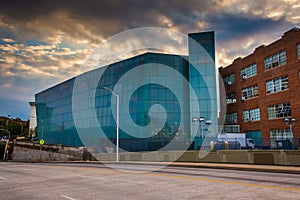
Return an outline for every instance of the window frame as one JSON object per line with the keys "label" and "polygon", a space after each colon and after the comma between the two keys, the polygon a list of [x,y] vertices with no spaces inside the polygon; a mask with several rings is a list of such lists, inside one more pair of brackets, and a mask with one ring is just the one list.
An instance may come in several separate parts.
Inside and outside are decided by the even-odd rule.
{"label": "window frame", "polygon": [[[291,106],[290,102],[283,102],[285,103],[281,103],[270,105],[268,107],[268,119],[270,120],[274,119],[278,119],[286,117],[291,117],[292,115],[291,110]],[[281,112],[287,110],[289,112]],[[288,108],[287,106],[288,104]]]}
{"label": "window frame", "polygon": [[[243,100],[251,99],[257,97],[258,97],[259,93],[258,95],[258,84],[256,84],[251,86],[250,86],[246,88],[243,88],[242,91],[242,96]],[[244,95],[245,94],[247,95]]]}
{"label": "window frame", "polygon": [[257,75],[257,64],[255,63],[252,64],[247,66],[241,69],[240,72],[241,78],[242,80],[250,78]]}
{"label": "window frame", "polygon": [[281,140],[286,140],[286,139],[290,140],[293,139],[289,136],[291,136],[290,131],[289,129],[271,129],[270,132],[270,136],[271,148],[276,148],[277,146],[276,141]]}
{"label": "window frame", "polygon": [[274,68],[279,67],[286,64],[287,62],[286,50],[285,49],[266,57],[265,56],[264,63],[265,70],[270,70]]}
{"label": "window frame", "polygon": [[[233,74],[230,74],[224,77],[223,80],[224,84],[226,85],[233,85],[235,83],[236,79],[235,73],[231,73]],[[230,84],[229,83],[230,81]]]}
{"label": "window frame", "polygon": [[288,79],[288,75],[284,75],[286,76],[277,77],[273,79],[269,80],[265,82],[266,88],[266,93],[269,94],[277,93],[278,92],[287,90],[289,88]]}
{"label": "window frame", "polygon": [[237,124],[238,123],[238,119],[237,112],[232,112],[234,113],[227,113],[225,117],[225,124]]}
{"label": "window frame", "polygon": [[256,108],[255,108],[247,110],[243,110],[243,122],[249,122],[256,121],[260,121],[260,108],[258,107]]}
{"label": "window frame", "polygon": [[227,93],[226,96],[226,104],[229,104],[236,103],[237,99],[236,98],[236,92],[229,92],[231,93]]}

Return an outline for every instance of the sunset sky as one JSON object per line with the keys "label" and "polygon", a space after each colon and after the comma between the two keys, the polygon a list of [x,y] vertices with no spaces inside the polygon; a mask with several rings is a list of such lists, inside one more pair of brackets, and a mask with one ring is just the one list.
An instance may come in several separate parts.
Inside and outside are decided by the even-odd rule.
{"label": "sunset sky", "polygon": [[215,31],[216,37],[216,61],[217,67],[230,65],[236,57],[243,57],[253,52],[255,48],[263,44],[268,44],[280,38],[284,32],[294,27],[300,27],[300,4],[299,0],[189,0],[153,0],[149,1],[135,0],[103,0],[99,1],[85,0],[36,1],[32,0],[28,1],[0,0],[0,116],[5,116],[9,114],[14,118],[19,117],[25,120],[29,119],[29,101],[34,101],[34,94],[78,74],[78,68],[89,53],[94,48],[105,39],[126,30],[142,27],[157,27],[168,28],[185,34],[193,32],[210,31]]}

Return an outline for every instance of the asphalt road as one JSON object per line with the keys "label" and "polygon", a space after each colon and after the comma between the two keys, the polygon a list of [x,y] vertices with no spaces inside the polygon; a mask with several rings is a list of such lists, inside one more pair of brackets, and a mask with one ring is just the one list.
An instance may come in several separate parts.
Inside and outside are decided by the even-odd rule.
{"label": "asphalt road", "polygon": [[118,165],[122,169],[121,171],[109,168],[101,164],[91,164],[28,163],[0,162],[0,199],[11,200],[23,199],[38,200],[56,199],[67,200],[86,200],[91,199],[112,200],[116,199],[123,200],[133,200],[188,199],[270,199],[300,199],[300,174],[292,174],[227,170],[196,168],[168,167],[154,171],[150,171],[153,166],[139,165],[130,165],[126,164]]}

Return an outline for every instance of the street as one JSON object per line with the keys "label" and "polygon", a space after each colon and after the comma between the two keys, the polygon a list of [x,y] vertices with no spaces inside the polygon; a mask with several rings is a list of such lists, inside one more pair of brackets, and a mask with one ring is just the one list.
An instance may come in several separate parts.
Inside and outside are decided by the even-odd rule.
{"label": "street", "polygon": [[119,164],[120,168],[125,171],[112,169],[102,164],[82,163],[32,163],[0,162],[0,199],[6,200],[27,199],[36,200],[45,199],[59,199],[80,200],[99,199],[110,200],[115,199],[130,200],[186,199],[295,199],[300,199],[300,174],[292,174],[230,170],[177,167],[166,167],[155,171],[151,171],[151,166],[147,165],[139,165]]}

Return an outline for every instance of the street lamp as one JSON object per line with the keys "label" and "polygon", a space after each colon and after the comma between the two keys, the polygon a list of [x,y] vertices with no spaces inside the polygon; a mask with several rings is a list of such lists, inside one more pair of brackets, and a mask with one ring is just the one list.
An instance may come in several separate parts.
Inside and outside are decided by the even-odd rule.
{"label": "street lamp", "polygon": [[9,141],[10,139],[10,132],[8,130],[9,120],[10,115],[7,115],[6,126],[6,130],[7,130],[9,134]]}
{"label": "street lamp", "polygon": [[290,135],[292,142],[292,147],[294,150],[294,140],[293,136],[292,127],[293,126],[295,125],[296,119],[292,117],[293,118],[288,119],[290,118],[284,118],[283,120],[286,124],[287,125],[290,127]]}
{"label": "street lamp", "polygon": [[109,88],[108,87],[104,87],[100,89],[102,89],[107,90],[113,94],[115,97],[116,95],[116,162],[120,161],[119,160],[119,95],[117,94]]}
{"label": "street lamp", "polygon": [[40,141],[40,163],[42,160],[42,146],[44,143],[44,120],[37,117],[36,118],[36,119],[41,121],[42,123],[42,133]]}
{"label": "street lamp", "polygon": [[204,117],[198,117],[200,118],[196,117],[193,117],[192,120],[193,123],[198,123],[198,121],[201,128],[201,143],[203,143],[204,133],[204,125],[210,125],[212,124],[211,120],[207,120],[206,122]]}

